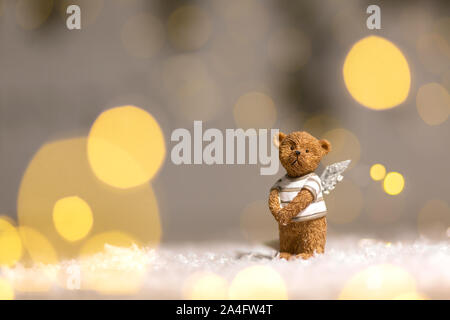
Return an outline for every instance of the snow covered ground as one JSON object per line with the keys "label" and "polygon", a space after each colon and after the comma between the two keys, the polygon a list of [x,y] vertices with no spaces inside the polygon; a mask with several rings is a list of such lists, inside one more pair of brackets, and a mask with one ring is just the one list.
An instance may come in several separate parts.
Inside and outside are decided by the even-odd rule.
{"label": "snow covered ground", "polygon": [[277,251],[274,246],[236,243],[201,243],[177,245],[162,245],[158,249],[120,248],[108,246],[105,252],[88,258],[63,262],[58,265],[27,268],[19,266],[1,271],[1,276],[13,285],[16,299],[41,298],[47,299],[126,298],[150,299],[241,298],[321,299],[354,298],[411,298],[450,299],[450,242],[430,243],[425,241],[388,243],[371,239],[329,237],[326,254],[306,260],[287,261],[276,258]]}

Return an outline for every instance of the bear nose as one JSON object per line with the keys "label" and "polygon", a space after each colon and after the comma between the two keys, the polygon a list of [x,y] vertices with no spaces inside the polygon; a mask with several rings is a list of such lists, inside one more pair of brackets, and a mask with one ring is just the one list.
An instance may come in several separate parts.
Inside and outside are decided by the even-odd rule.
{"label": "bear nose", "polygon": [[297,150],[295,151],[296,155],[300,155],[301,152]]}

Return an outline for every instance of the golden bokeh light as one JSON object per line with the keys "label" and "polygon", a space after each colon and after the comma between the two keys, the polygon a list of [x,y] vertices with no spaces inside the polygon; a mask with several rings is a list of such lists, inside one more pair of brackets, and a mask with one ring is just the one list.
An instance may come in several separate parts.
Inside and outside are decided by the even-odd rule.
{"label": "golden bokeh light", "polygon": [[200,119],[207,121],[213,119],[221,110],[222,100],[220,91],[204,62],[198,56],[187,54],[176,55],[169,58],[163,63],[161,77],[163,88],[168,98],[168,106],[173,115],[184,121],[192,121]]}
{"label": "golden bokeh light", "polygon": [[9,281],[1,277],[0,278],[0,300],[13,300],[15,297],[14,289]]}
{"label": "golden bokeh light", "polygon": [[183,288],[183,296],[185,299],[196,300],[224,300],[228,298],[228,283],[225,279],[218,275],[212,272],[204,272],[191,275],[185,282]]}
{"label": "golden bokeh light", "polygon": [[13,266],[21,259],[23,252],[23,248],[21,239],[19,233],[16,228],[10,220],[10,219],[4,216],[0,216],[0,266],[5,266],[9,267]]}
{"label": "golden bokeh light", "polygon": [[446,121],[450,113],[450,96],[448,92],[444,87],[437,83],[429,83],[420,87],[417,93],[416,100],[416,104],[418,112],[423,121],[427,124],[432,126],[441,124]]}
{"label": "golden bokeh light", "polygon": [[156,120],[145,110],[132,106],[122,106],[107,110],[100,114],[92,126],[89,135],[87,149],[89,162],[94,173],[103,182],[116,188],[132,188],[148,182],[155,175],[162,165],[166,152],[164,139],[162,131]]}
{"label": "golden bokeh light", "polygon": [[386,175],[386,171],[385,167],[381,164],[375,164],[371,166],[370,171],[370,176],[373,180],[378,181],[384,179],[385,175]]}
{"label": "golden bokeh light", "polygon": [[350,50],[345,60],[343,68],[343,74],[346,87],[354,99],[361,104],[371,109],[378,110],[388,109],[396,106],[405,101],[409,93],[411,80],[408,62],[400,50],[391,42],[381,37],[375,36],[369,36],[358,41]]}
{"label": "golden bokeh light", "polygon": [[168,20],[168,33],[170,41],[175,48],[181,50],[196,50],[202,47],[207,42],[211,35],[212,31],[212,23],[207,13],[200,7],[192,5],[186,5],[178,8],[171,14]]}
{"label": "golden bokeh light", "polygon": [[383,183],[383,188],[386,193],[390,195],[397,195],[402,192],[403,188],[404,188],[405,182],[403,175],[397,172],[389,172],[385,177]]}
{"label": "golden bokeh light", "polygon": [[56,229],[61,236],[68,241],[72,242],[81,240],[88,234],[92,227],[93,223],[93,215],[90,207],[82,198],[75,196],[70,196],[58,200],[55,204],[53,210],[53,221]]}
{"label": "golden bokeh light", "polygon": [[65,22],[68,16],[67,11],[68,6],[73,5],[78,5],[80,8],[82,13],[81,24],[82,29],[88,26],[93,24],[101,13],[104,6],[104,0],[58,0],[59,6],[59,10],[60,14]]}
{"label": "golden bokeh light", "polygon": [[17,0],[16,3],[16,20],[19,25],[26,30],[30,30],[35,29],[39,27],[47,20],[51,13],[53,9],[54,4],[54,0]]}
{"label": "golden bokeh light", "polygon": [[347,281],[338,298],[342,300],[355,299],[367,300],[394,299],[405,294],[411,294],[412,292],[416,292],[416,284],[414,278],[407,271],[400,267],[389,264],[382,264],[380,265],[372,266],[357,273]]}
{"label": "golden bokeh light", "polygon": [[251,128],[259,129],[260,128],[271,128],[275,122],[277,117],[277,111],[273,100],[265,93],[255,91],[251,91],[239,97],[233,109],[233,113],[236,125],[240,128],[246,129]]}
{"label": "golden bokeh light", "polygon": [[267,49],[269,60],[278,70],[285,72],[293,72],[298,71],[301,67],[307,63],[311,55],[311,45],[309,40],[301,30],[292,27],[290,28],[284,28],[276,31],[270,36]]}
{"label": "golden bokeh light", "polygon": [[56,264],[45,264],[42,262],[35,264],[30,267],[19,265],[14,268],[4,270],[4,274],[11,284],[16,292],[31,293],[39,293],[48,292],[56,282],[59,268],[60,270],[60,265]]}
{"label": "golden bokeh light", "polygon": [[338,128],[325,132],[320,138],[326,139],[331,143],[332,147],[332,152],[326,155],[322,160],[323,164],[328,165],[341,161],[350,159],[352,161],[349,166],[349,168],[353,168],[359,161],[360,157],[361,149],[360,143],[357,137],[350,131],[343,128]]}
{"label": "golden bokeh light", "polygon": [[418,292],[408,292],[399,295],[392,299],[397,300],[428,300],[428,298],[424,295]]}
{"label": "golden bokeh light", "polygon": [[142,246],[142,244],[138,240],[134,238],[130,235],[124,232],[114,230],[112,231],[104,232],[97,234],[86,241],[83,245],[80,251],[80,256],[87,256],[92,255],[103,252],[108,245],[110,246],[128,248],[132,247],[133,245]]}
{"label": "golden bokeh light", "polygon": [[105,295],[127,295],[136,294],[143,285],[148,267],[152,259],[152,255],[148,252],[139,248],[135,245],[128,247],[109,245],[105,245],[103,250],[91,255],[83,256],[80,261],[81,288],[85,290],[94,290]]}
{"label": "golden bokeh light", "polygon": [[147,13],[141,13],[129,19],[124,25],[121,31],[121,36],[122,42],[127,52],[132,56],[139,58],[148,59],[154,57],[161,49],[164,45],[164,28],[161,22],[155,17]]}
{"label": "golden bokeh light", "polygon": [[[141,243],[147,245],[158,245],[161,235],[161,229],[157,199],[150,184],[145,184],[139,187],[125,190],[112,187],[100,181],[92,171],[87,156],[87,138],[74,138],[51,142],[41,147],[30,162],[22,179],[17,202],[19,226],[23,226],[32,228],[44,236],[53,247],[59,257],[64,258],[73,258],[77,256],[84,245],[99,234],[109,231],[116,230],[129,235]],[[76,195],[88,204],[92,211],[94,223],[87,239],[74,242],[66,241],[55,228],[53,217],[53,209],[57,200]],[[28,245],[33,245],[33,240]],[[26,242],[25,247],[29,249]]]}
{"label": "golden bokeh light", "polygon": [[277,225],[272,215],[269,210],[267,205],[267,201],[260,200],[251,203],[246,206],[243,211],[241,217],[241,229],[244,236],[247,240],[256,242],[260,243],[262,242],[271,241],[278,238],[278,230]]}
{"label": "golden bokeh light", "polygon": [[[53,264],[57,263],[59,259],[58,255],[54,248],[52,244],[47,237],[40,232],[28,226],[25,226],[21,224],[18,229],[24,246],[33,263]],[[23,220],[19,218],[19,222]],[[38,219],[38,217],[35,218]]]}
{"label": "golden bokeh light", "polygon": [[327,209],[333,213],[326,216],[329,222],[336,224],[345,224],[350,223],[356,219],[361,213],[364,203],[363,195],[359,187],[350,180],[349,179],[345,179],[337,185],[335,189],[326,196],[326,203]]}
{"label": "golden bokeh light", "polygon": [[420,211],[418,215],[417,221],[418,225],[418,230],[420,235],[425,238],[438,241],[440,240],[444,240],[448,238],[448,231],[450,227],[450,209],[447,203],[441,200],[437,199],[433,199],[426,202],[426,203]]}
{"label": "golden bokeh light", "polygon": [[254,266],[248,267],[242,270],[236,275],[231,284],[229,290],[229,298],[235,300],[282,300],[288,298],[287,287],[281,275],[273,269],[267,266],[261,265],[256,265]]}

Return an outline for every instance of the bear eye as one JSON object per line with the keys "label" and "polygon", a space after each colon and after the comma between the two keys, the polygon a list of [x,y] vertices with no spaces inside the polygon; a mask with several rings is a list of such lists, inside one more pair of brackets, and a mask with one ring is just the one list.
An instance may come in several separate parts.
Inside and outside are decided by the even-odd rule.
{"label": "bear eye", "polygon": [[307,153],[309,153],[309,150],[307,149],[304,151]]}
{"label": "bear eye", "polygon": [[291,146],[290,149],[293,150],[294,150],[294,146]]}

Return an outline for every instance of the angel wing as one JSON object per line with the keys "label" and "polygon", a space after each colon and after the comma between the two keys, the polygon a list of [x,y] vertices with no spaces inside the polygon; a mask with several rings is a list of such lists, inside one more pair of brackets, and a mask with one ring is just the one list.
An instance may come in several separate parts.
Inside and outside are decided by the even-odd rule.
{"label": "angel wing", "polygon": [[346,160],[339,162],[335,163],[326,167],[320,178],[321,180],[323,192],[325,194],[329,194],[331,190],[333,190],[338,182],[342,181],[343,177],[342,174],[348,167],[351,161],[352,160]]}

